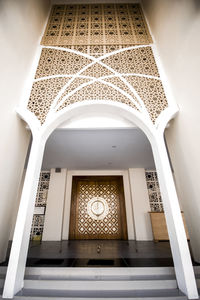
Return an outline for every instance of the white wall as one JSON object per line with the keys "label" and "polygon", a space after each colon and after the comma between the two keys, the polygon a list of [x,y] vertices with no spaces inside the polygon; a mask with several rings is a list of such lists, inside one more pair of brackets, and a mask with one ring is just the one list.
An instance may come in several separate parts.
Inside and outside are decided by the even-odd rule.
{"label": "white wall", "polygon": [[200,134],[200,124],[199,120],[200,104],[199,80],[200,60],[200,2],[197,0],[142,0],[143,6],[154,37],[159,54],[170,85],[175,99],[180,109],[179,115],[171,124],[170,128],[166,130],[166,137],[173,166],[175,175],[179,198],[182,203],[191,240],[191,244],[195,260],[200,261],[200,241],[199,237],[200,229],[200,203],[199,199],[200,191],[199,177],[200,173],[200,159],[199,152],[200,142],[199,138]]}
{"label": "white wall", "polygon": [[59,126],[59,128],[66,129],[87,129],[89,128],[94,129],[101,128],[99,129],[106,128],[132,128],[136,127],[133,123],[127,120],[121,116],[116,115],[108,112],[97,110],[93,108],[91,108],[87,113],[82,115],[80,113],[79,115],[68,120]]}
{"label": "white wall", "polygon": [[64,219],[63,222],[63,234],[62,238],[65,240],[68,240],[69,234],[69,226],[70,214],[71,200],[72,182],[73,176],[123,176],[124,191],[125,201],[126,214],[127,222],[127,227],[128,239],[130,240],[134,240],[135,236],[134,231],[133,212],[131,200],[130,187],[128,175],[128,172],[125,170],[70,170],[67,174],[67,179],[65,197]]}
{"label": "white wall", "polygon": [[51,171],[49,187],[45,217],[44,229],[42,239],[44,241],[60,241],[61,239],[62,233],[63,213],[65,194],[66,177],[67,171],[66,169],[61,169],[60,173],[55,172],[55,169],[51,169]]}
{"label": "white wall", "polygon": [[49,0],[0,0],[0,45],[1,49],[0,64],[1,68],[0,79],[1,110],[0,127],[1,144],[0,149],[0,164],[1,168],[0,185],[1,196],[0,207],[0,226],[1,230],[0,241],[0,261],[4,260],[11,226],[12,214],[15,213],[13,209],[17,196],[23,171],[25,158],[30,137],[30,133],[25,128],[24,124],[16,115],[15,108],[21,100],[22,95],[26,80],[30,73],[31,67],[37,47],[39,44],[39,38],[42,32],[49,8]]}
{"label": "white wall", "polygon": [[141,168],[131,168],[133,169],[129,169],[129,175],[131,191],[133,207],[133,210],[135,226],[136,240],[140,241],[144,241],[153,240],[152,230],[150,217],[149,214],[150,210],[151,212],[148,193],[145,174],[145,169]]}
{"label": "white wall", "polygon": [[18,191],[15,203],[13,203],[13,208],[12,219],[12,223],[10,233],[9,240],[11,241],[13,238],[13,236],[15,228],[16,221],[18,209],[20,202],[22,192],[25,178],[26,173],[26,169],[23,169],[23,171],[20,183],[18,190]]}
{"label": "white wall", "polygon": [[117,171],[99,170],[93,171],[83,170],[67,171],[67,169],[62,169],[62,173],[55,173],[55,169],[51,169],[51,174],[48,194],[44,228],[42,240],[45,241],[51,241],[68,240],[71,202],[72,182],[73,176],[112,176],[119,175],[123,176],[126,212],[127,221],[128,239],[133,241],[135,237],[134,232],[133,211],[131,199],[129,180],[128,175],[128,171]]}
{"label": "white wall", "polygon": [[[43,236],[42,241],[57,241],[61,240],[61,235],[62,233],[62,239],[68,240],[71,201],[72,181],[73,176],[92,176],[105,175],[103,176],[120,175],[123,177],[126,211],[128,235],[128,239],[131,240],[135,239],[134,231],[135,231],[137,240],[153,240],[150,218],[148,212],[150,211],[150,207],[145,174],[145,170],[142,168],[138,168],[134,169],[129,169],[129,171],[107,171],[109,170],[101,171],[75,170],[75,171],[63,169],[61,173],[55,173],[55,169],[51,169],[51,174],[48,195]],[[132,219],[134,214],[134,220]]]}

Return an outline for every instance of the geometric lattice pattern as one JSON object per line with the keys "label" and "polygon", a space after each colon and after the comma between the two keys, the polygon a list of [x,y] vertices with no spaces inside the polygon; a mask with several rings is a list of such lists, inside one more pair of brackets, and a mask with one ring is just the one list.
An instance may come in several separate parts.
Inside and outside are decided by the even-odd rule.
{"label": "geometric lattice pattern", "polygon": [[151,78],[132,76],[127,76],[126,79],[132,86],[135,89],[142,100],[150,116],[152,121],[155,122],[157,118],[160,114],[168,105],[161,80]]}
{"label": "geometric lattice pattern", "polygon": [[113,75],[113,72],[111,71],[107,68],[97,63],[93,64],[92,66],[87,68],[81,75],[85,76],[89,76],[92,77],[97,78]]}
{"label": "geometric lattice pattern", "polygon": [[[118,238],[120,233],[119,231],[120,221],[120,208],[118,190],[117,183],[114,181],[110,182],[109,184],[105,182],[93,183],[89,183],[81,181],[79,185],[79,191],[77,197],[77,205],[78,209],[77,214],[77,218],[78,222],[77,227],[79,236],[85,236],[87,235],[92,236],[93,239],[108,236],[108,238]],[[102,219],[96,219],[92,218],[88,212],[88,202],[95,197],[99,197],[103,198],[107,202],[108,208],[108,214]]]}
{"label": "geometric lattice pattern", "polygon": [[50,109],[52,103],[54,99],[57,95],[61,89],[69,80],[69,78],[64,78],[60,77],[62,78],[52,78],[35,82],[33,84],[30,99],[28,103],[28,109],[33,112],[34,112],[35,116],[40,120],[41,124],[43,124]]}
{"label": "geometric lattice pattern", "polygon": [[78,46],[74,45],[66,45],[68,46],[63,45],[62,46],[58,46],[60,47],[70,49],[77,51],[81,53],[87,54],[93,57],[97,58],[104,55],[115,51],[118,50],[130,47],[130,45],[89,45],[91,46],[85,45]]}
{"label": "geometric lattice pattern", "polygon": [[[36,196],[35,207],[42,207],[46,208],[48,192],[49,188],[50,176],[50,171],[41,171],[38,185],[37,194]],[[30,239],[36,238],[35,237],[37,236],[41,238],[43,232],[45,215],[39,215],[35,214],[33,215],[32,226],[31,230]]]}
{"label": "geometric lattice pattern", "polygon": [[105,78],[104,81],[108,83],[112,84],[117,87],[121,89],[120,90],[125,92],[132,97],[133,100],[139,104],[139,102],[134,93],[130,89],[127,85],[127,84],[122,81],[123,80],[116,76],[114,77]]}
{"label": "geometric lattice pattern", "polygon": [[120,73],[128,74],[129,73],[143,74],[153,76],[159,76],[158,70],[155,61],[151,47],[147,46],[149,47],[141,47],[124,51],[111,55],[101,61],[106,64],[114,70]]}
{"label": "geometric lattice pattern", "polygon": [[152,170],[153,171],[148,170],[147,172],[146,170],[146,180],[149,197],[151,211],[154,212],[162,212],[163,210],[163,205],[161,197],[159,185],[157,176],[157,172]]}
{"label": "geometric lattice pattern", "polygon": [[153,43],[141,9],[139,4],[91,4],[85,5],[54,5],[51,12],[44,36],[41,43],[43,45],[53,46],[64,45],[66,46],[71,45],[75,45],[79,46],[84,45],[109,45],[109,46],[118,44],[121,45],[141,45]]}
{"label": "geometric lattice pattern", "polygon": [[[142,74],[146,75],[155,76],[159,77],[159,75],[151,47],[142,47],[119,52],[115,54],[110,53],[109,56],[101,60],[104,64],[112,68],[113,72],[97,63],[92,66],[87,68],[81,75],[96,77],[100,77],[105,76],[112,75],[114,71],[125,74],[130,73]],[[73,75],[78,73],[85,66],[89,65],[93,60],[85,57],[85,56],[74,53],[69,52],[60,50],[48,48],[43,48],[37,69],[35,78],[39,78],[48,76],[59,75]]]}
{"label": "geometric lattice pattern", "polygon": [[132,102],[132,101],[118,91],[113,88],[98,82],[95,82],[95,83],[88,85],[84,87],[80,90],[76,92],[72,95],[68,97],[66,101],[60,106],[58,110],[61,110],[69,105],[74,103],[79,102],[86,100],[94,100],[98,101],[100,100],[111,101],[115,101],[126,104],[137,110],[137,108]]}
{"label": "geometric lattice pattern", "polygon": [[47,198],[48,194],[50,178],[50,171],[41,171],[39,180],[37,193],[36,198],[35,206],[38,207],[46,207]]}
{"label": "geometric lattice pattern", "polygon": [[36,79],[34,83],[28,105],[28,109],[33,112],[40,122],[43,125],[50,110],[59,111],[72,104],[78,102],[92,100],[116,101],[126,104],[134,109],[142,112],[142,105],[145,106],[150,118],[154,123],[160,114],[167,106],[167,101],[151,48],[147,47],[133,48],[128,50],[124,49],[115,54],[110,53],[106,58],[101,57],[96,60],[92,57],[88,58],[81,54],[71,53],[68,49],[64,50],[54,49],[49,48],[43,49],[36,74]]}
{"label": "geometric lattice pattern", "polygon": [[85,66],[86,66],[93,61],[83,56],[78,55],[74,53],[54,49],[44,48],[42,51],[35,78],[39,78],[48,76],[57,75],[73,75],[77,73]]}
{"label": "geometric lattice pattern", "polygon": [[37,237],[40,241],[43,232],[44,226],[44,220],[45,216],[43,215],[33,215],[32,226],[30,235],[30,239],[32,240],[36,238]]}
{"label": "geometric lattice pattern", "polygon": [[167,108],[168,104],[153,53],[152,49],[149,45],[152,41],[141,9],[139,4],[104,4],[72,5],[54,5],[52,10],[43,39],[41,44],[52,47],[43,47],[27,108],[35,115],[42,126],[49,115],[57,114],[74,103],[85,101],[115,101],[126,105],[144,115],[154,124],[161,113]]}
{"label": "geometric lattice pattern", "polygon": [[77,77],[71,81],[70,85],[68,85],[64,92],[62,94],[59,98],[57,102],[58,104],[65,99],[69,97],[69,95],[73,95],[73,94],[78,88],[79,90],[81,86],[90,82],[91,80],[87,78]]}

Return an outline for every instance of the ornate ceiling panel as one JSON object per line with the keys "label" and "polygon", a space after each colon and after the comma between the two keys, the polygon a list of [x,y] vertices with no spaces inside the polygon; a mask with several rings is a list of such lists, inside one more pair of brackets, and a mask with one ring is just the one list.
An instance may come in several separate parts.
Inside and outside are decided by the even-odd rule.
{"label": "ornate ceiling panel", "polygon": [[106,84],[99,82],[95,82],[91,84],[84,87],[72,95],[71,94],[57,110],[61,110],[70,105],[77,102],[86,101],[90,100],[95,101],[93,100],[99,101],[103,100],[106,101],[113,101],[120,102],[126,104],[135,109],[138,110],[137,108],[130,99],[118,90],[106,85]]}
{"label": "ornate ceiling panel", "polygon": [[161,81],[156,79],[143,77],[131,76],[127,76],[126,79],[134,88],[143,101],[151,119],[154,123],[160,114],[168,105],[166,97],[164,91],[163,86]]}
{"label": "ornate ceiling panel", "polygon": [[153,43],[142,11],[139,4],[85,4],[83,5],[54,5],[52,9],[46,29],[41,44],[44,45],[54,46],[65,45],[65,46],[72,45],[119,45],[142,45]]}
{"label": "ornate ceiling panel", "polygon": [[106,58],[102,60],[102,62],[108,65],[118,72],[127,74],[128,73],[133,73],[144,74],[154,76],[159,76],[158,70],[155,61],[152,51],[151,47],[138,47],[140,48],[123,51],[116,54],[111,55]]}
{"label": "ornate ceiling panel", "polygon": [[83,85],[88,83],[92,80],[85,78],[77,77],[69,82],[71,83],[69,84],[68,84],[60,97],[57,102],[59,106],[59,103],[74,92],[75,92],[76,89],[80,89],[82,86]]}
{"label": "ornate ceiling panel", "polygon": [[124,82],[120,78],[116,76],[117,77],[112,77],[104,79],[104,81],[105,81],[114,85],[117,87],[118,87],[123,91],[130,95],[134,101],[138,103],[138,99],[135,96],[135,95],[128,85]]}
{"label": "ornate ceiling panel", "polygon": [[57,95],[61,89],[69,80],[69,78],[50,78],[52,79],[41,80],[43,81],[34,82],[33,85],[30,98],[28,104],[28,109],[35,114],[35,115],[41,123],[42,124],[44,123],[52,103],[54,99]]}
{"label": "ornate ceiling panel", "polygon": [[70,75],[78,73],[83,67],[88,65],[92,60],[87,58],[83,56],[78,55],[75,53],[59,50],[48,48],[44,48],[42,51],[37,70],[35,78],[39,78],[54,75]]}
{"label": "ornate ceiling panel", "polygon": [[113,75],[113,72],[112,72],[107,68],[106,67],[101,65],[97,63],[94,64],[90,67],[86,69],[82,74],[81,72],[81,75],[95,77],[97,78],[106,76]]}
{"label": "ornate ceiling panel", "polygon": [[[90,5],[57,5],[53,7],[42,42],[45,45],[54,45],[58,47],[43,47],[29,101],[28,108],[37,118],[42,125],[50,112],[55,114],[65,108],[74,103],[85,101],[114,101],[123,103],[143,114],[154,123],[162,111],[166,109],[168,105],[151,46],[146,45],[152,42],[139,4],[94,4]],[[143,44],[143,46],[132,46],[135,44]]]}
{"label": "ornate ceiling panel", "polygon": [[50,110],[59,111],[72,104],[78,102],[92,100],[117,101],[125,104],[141,112],[146,110],[154,124],[159,115],[167,106],[167,102],[162,84],[151,48],[149,47],[134,47],[126,49],[122,49],[116,52],[97,58],[90,56],[86,56],[81,53],[66,49],[44,48],[42,51],[41,56],[36,73],[36,78],[32,90],[30,99],[28,105],[28,109],[32,111],[40,121],[43,124]]}

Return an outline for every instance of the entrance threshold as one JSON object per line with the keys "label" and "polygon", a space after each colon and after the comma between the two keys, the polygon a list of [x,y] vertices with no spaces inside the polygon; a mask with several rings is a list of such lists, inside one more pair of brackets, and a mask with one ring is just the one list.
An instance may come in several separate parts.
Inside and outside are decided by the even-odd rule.
{"label": "entrance threshold", "polygon": [[[70,240],[66,241],[46,241],[42,242],[36,241],[30,241],[27,261],[26,266],[29,267],[63,267],[104,268],[112,268],[119,267],[123,268],[132,267],[173,267],[173,261],[169,242],[160,242],[156,243],[152,241],[137,241],[131,240],[127,241],[119,240]],[[9,255],[9,251],[8,249],[7,260],[3,265],[7,265]],[[11,249],[11,243],[8,248]]]}
{"label": "entrance threshold", "polygon": [[97,267],[101,268],[110,267],[108,268],[116,267],[120,267],[124,268],[129,267],[168,267],[173,266],[173,262],[172,258],[132,258],[110,259],[106,259],[108,258],[102,259],[84,259],[76,258],[62,259],[56,258],[58,259],[53,259],[45,258],[47,259],[28,258],[26,266],[29,267],[72,267],[97,268]]}

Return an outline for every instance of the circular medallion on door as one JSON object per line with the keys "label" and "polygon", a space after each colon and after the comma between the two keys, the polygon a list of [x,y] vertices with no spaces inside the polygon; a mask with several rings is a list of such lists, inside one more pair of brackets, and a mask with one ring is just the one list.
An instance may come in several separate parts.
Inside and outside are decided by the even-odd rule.
{"label": "circular medallion on door", "polygon": [[107,202],[104,198],[100,197],[94,197],[88,202],[87,207],[87,211],[90,217],[95,220],[100,220],[104,219],[107,215],[109,211],[108,203]]}

